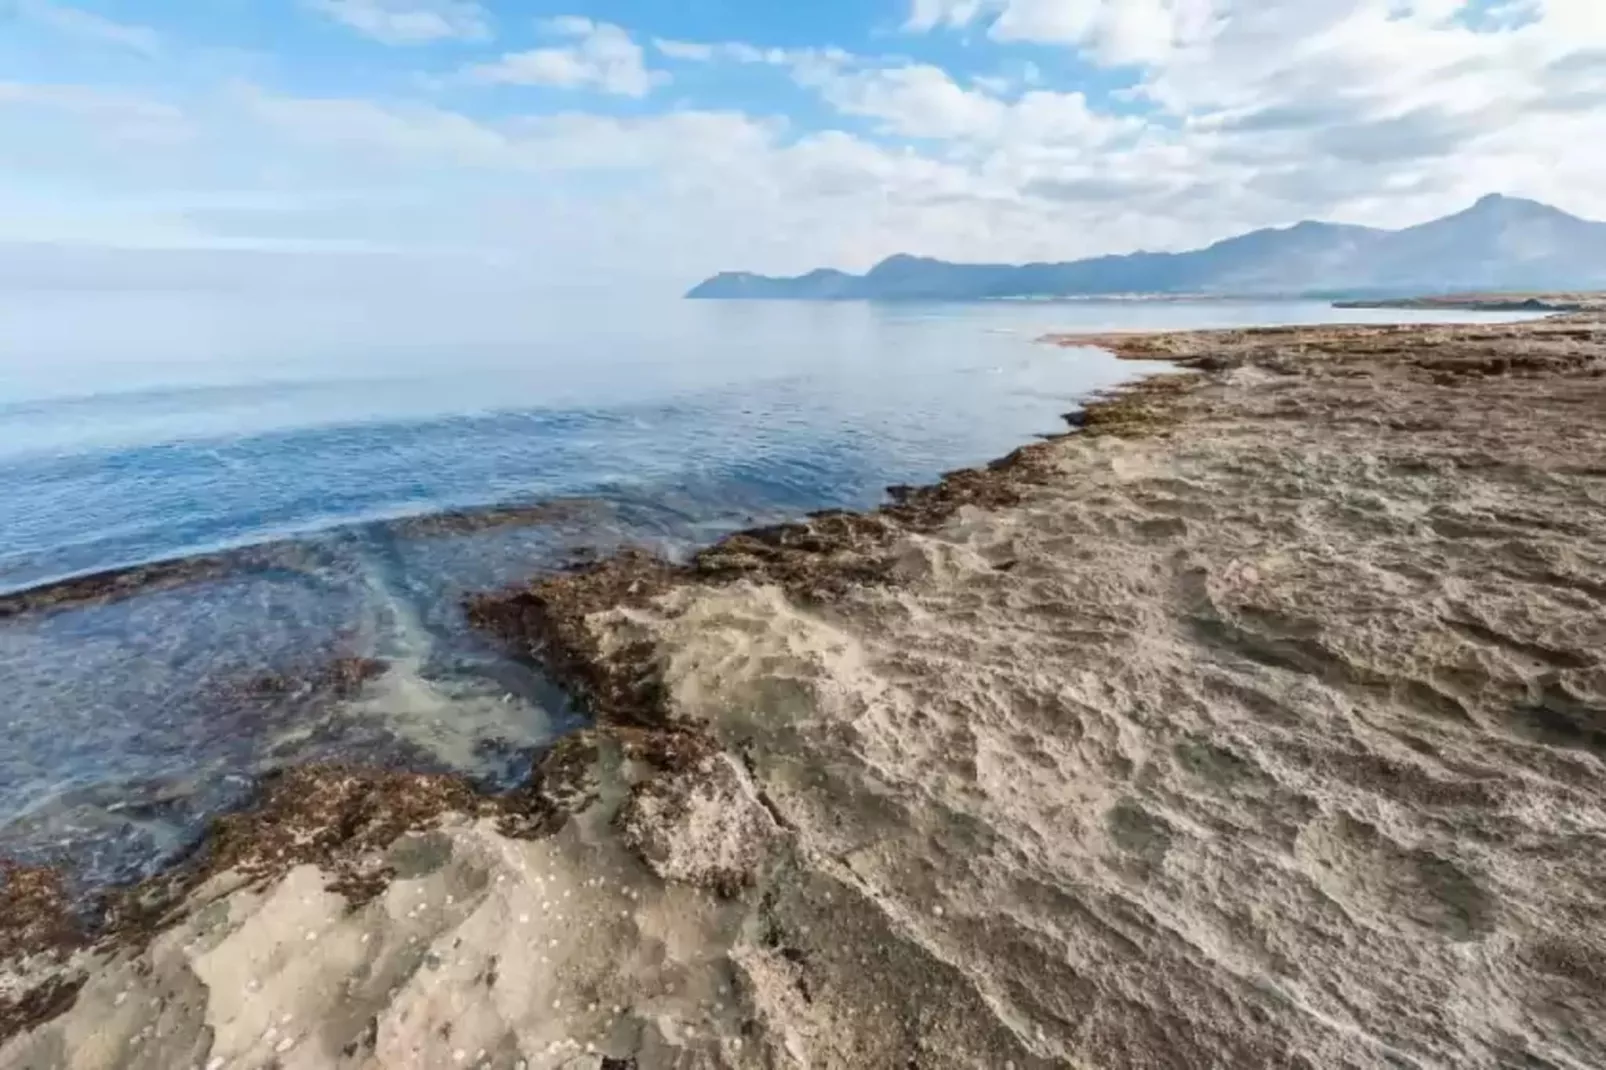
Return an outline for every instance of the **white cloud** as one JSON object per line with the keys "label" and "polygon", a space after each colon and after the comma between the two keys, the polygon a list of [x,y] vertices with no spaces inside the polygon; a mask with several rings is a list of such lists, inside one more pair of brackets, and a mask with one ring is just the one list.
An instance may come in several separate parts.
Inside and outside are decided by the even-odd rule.
{"label": "white cloud", "polygon": [[361,99],[295,97],[273,93],[256,87],[241,87],[237,94],[251,118],[295,142],[339,151],[343,155],[384,154],[394,163],[445,167],[452,171],[565,172],[674,169],[674,160],[687,152],[699,167],[762,153],[779,140],[785,125],[728,111],[680,111],[644,118],[621,118],[576,112],[517,117],[496,124],[437,107],[382,103]]}
{"label": "white cloud", "polygon": [[[1121,155],[1105,155],[1100,164],[1120,171],[1123,160],[1166,149],[1186,156],[1196,188],[1216,191],[1213,208],[1225,218],[1272,214],[1346,215],[1390,223],[1430,214],[1486,189],[1524,190],[1536,196],[1589,201],[1596,196],[1576,182],[1545,178],[1546,172],[1579,174],[1606,164],[1606,150],[1580,132],[1587,126],[1606,136],[1606,80],[1589,74],[1606,68],[1606,22],[1598,0],[1509,0],[1491,5],[1455,0],[911,0],[907,28],[917,32],[979,28],[994,40],[1061,45],[1096,65],[1137,67],[1137,88],[1119,94],[1125,111],[1141,116],[1146,132]],[[1015,139],[1007,145],[1007,165],[1025,170],[1055,156],[1049,144]],[[884,108],[891,95],[884,86],[879,96],[846,100],[853,109]],[[1037,189],[1086,190],[1095,187],[1075,176]]]}
{"label": "white cloud", "polygon": [[780,66],[788,63],[800,53],[777,48],[764,49],[744,42],[707,43],[688,41],[658,39],[653,42],[656,49],[668,58],[690,62],[705,62],[725,61],[743,64],[766,64]]}
{"label": "white cloud", "polygon": [[161,36],[154,30],[144,26],[119,22],[79,9],[42,0],[16,0],[15,9],[19,17],[64,35],[91,42],[109,45],[153,57],[161,51]]}
{"label": "white cloud", "polygon": [[690,62],[710,62],[716,58],[718,48],[713,44],[665,39],[654,39],[654,47],[662,54],[672,59]]}
{"label": "white cloud", "polygon": [[507,165],[517,160],[508,136],[494,128],[457,113],[427,106],[390,106],[364,99],[308,98],[281,95],[243,86],[237,94],[248,115],[298,143],[360,151],[376,150],[411,155],[424,160],[450,159],[455,167]]}
{"label": "white cloud", "polygon": [[576,89],[592,88],[611,94],[638,98],[646,96],[655,86],[668,82],[668,75],[646,68],[644,50],[620,27],[573,15],[546,21],[543,26],[550,35],[575,39],[571,45],[548,47],[506,54],[493,62],[470,66],[464,73],[469,80],[487,84],[526,85]]}
{"label": "white cloud", "polygon": [[480,4],[471,0],[304,0],[309,8],[381,43],[401,46],[418,45],[447,40],[472,41],[486,40],[491,36],[489,16]]}
{"label": "white cloud", "polygon": [[943,26],[956,27],[967,26],[995,6],[995,0],[912,0],[911,10],[905,28],[915,32],[926,32]]}
{"label": "white cloud", "polygon": [[1095,114],[1083,94],[1032,90],[1009,102],[978,78],[976,89],[964,89],[939,67],[914,64],[856,69],[835,60],[817,59],[796,64],[793,74],[799,83],[818,90],[824,100],[843,113],[881,120],[884,132],[911,138],[1042,146],[1072,144],[1092,148],[1137,130],[1140,121]]}
{"label": "white cloud", "polygon": [[538,20],[537,27],[554,36],[582,38],[590,35],[598,29],[600,24],[586,16],[564,15]]}
{"label": "white cloud", "polygon": [[181,110],[171,105],[133,94],[107,91],[85,86],[0,82],[0,109],[45,111],[59,117],[65,117],[93,124],[96,130],[115,141],[152,145],[176,143],[187,139],[192,132],[190,124]]}
{"label": "white cloud", "polygon": [[[1087,50],[1101,62],[1112,65],[1150,64],[1161,61],[1175,48],[1209,32],[1215,5],[1211,0],[913,0],[906,28],[919,33],[944,27],[963,28],[979,22],[987,23],[989,36],[999,41],[1068,45]],[[1274,5],[1288,0],[1265,0]]]}
{"label": "white cloud", "polygon": [[653,45],[663,56],[680,61],[704,63],[725,62],[746,65],[766,65],[776,67],[795,67],[801,64],[815,64],[826,63],[842,65],[869,62],[838,47],[801,48],[760,47],[746,42],[732,41],[714,43],[667,39],[655,39]]}

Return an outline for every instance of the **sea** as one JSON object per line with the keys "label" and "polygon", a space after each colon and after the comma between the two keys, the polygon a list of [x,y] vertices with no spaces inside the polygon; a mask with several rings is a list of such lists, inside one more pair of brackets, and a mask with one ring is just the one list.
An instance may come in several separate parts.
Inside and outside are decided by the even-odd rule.
{"label": "sea", "polygon": [[[0,294],[0,597],[101,571],[198,557],[209,565],[84,604],[68,603],[0,618],[0,857],[63,867],[83,889],[138,879],[190,849],[215,814],[246,804],[261,776],[297,762],[342,761],[464,773],[491,790],[516,784],[542,748],[586,719],[536,668],[508,655],[464,623],[463,599],[632,544],[675,557],[733,530],[825,509],[874,507],[888,485],[926,482],[1064,428],[1062,416],[1090,396],[1153,370],[1097,351],[1040,345],[1044,332],[1515,317],[1337,309],[1318,302],[1104,301],[873,305],[620,299],[611,295],[257,294],[231,292],[52,291]],[[381,667],[358,687],[328,673],[341,659],[368,659]]]}

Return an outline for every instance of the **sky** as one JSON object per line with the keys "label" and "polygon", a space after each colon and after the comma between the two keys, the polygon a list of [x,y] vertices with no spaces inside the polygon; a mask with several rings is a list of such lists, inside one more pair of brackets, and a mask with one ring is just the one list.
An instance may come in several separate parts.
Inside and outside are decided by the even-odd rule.
{"label": "sky", "polygon": [[720,269],[793,273],[824,265],[859,271],[898,251],[968,261],[1062,260],[1109,252],[1190,248],[1252,228],[1319,219],[1397,227],[1458,210],[1489,191],[1536,198],[1596,219],[1606,210],[1606,0],[204,0],[0,0],[0,286],[388,285],[403,282],[681,289]]}

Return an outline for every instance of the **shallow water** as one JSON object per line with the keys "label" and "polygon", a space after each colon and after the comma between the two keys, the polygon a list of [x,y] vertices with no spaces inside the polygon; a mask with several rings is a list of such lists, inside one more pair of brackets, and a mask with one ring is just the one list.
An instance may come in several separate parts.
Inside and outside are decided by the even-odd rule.
{"label": "shallow water", "polygon": [[[1447,317],[1336,311],[1314,303],[1096,303],[923,306],[570,302],[561,306],[510,302],[271,299],[212,295],[49,295],[0,297],[0,592],[139,562],[272,542],[275,547],[211,579],[108,604],[0,621],[0,686],[8,743],[0,761],[0,853],[66,863],[91,883],[135,876],[192,841],[204,818],[245,797],[256,774],[285,763],[338,758],[465,771],[495,785],[517,779],[531,752],[578,720],[557,692],[466,630],[457,607],[466,592],[514,581],[580,553],[633,542],[672,552],[740,526],[820,508],[873,506],[888,483],[923,482],[1060,428],[1059,413],[1135,372],[1102,353],[1033,345],[1043,331]],[[562,512],[487,526],[406,524],[405,517],[569,498]],[[318,675],[339,657],[378,659],[384,671],[356,690]]]}

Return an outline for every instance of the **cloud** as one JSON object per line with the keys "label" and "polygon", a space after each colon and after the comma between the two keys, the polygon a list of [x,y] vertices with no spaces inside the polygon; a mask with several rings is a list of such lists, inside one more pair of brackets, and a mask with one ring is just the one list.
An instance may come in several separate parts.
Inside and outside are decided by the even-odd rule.
{"label": "cloud", "polygon": [[0,82],[0,110],[23,110],[40,111],[90,124],[97,132],[114,141],[149,145],[172,144],[186,140],[192,133],[191,125],[182,111],[174,106],[130,93],[114,92],[83,86]]}
{"label": "cloud", "polygon": [[455,166],[501,166],[517,162],[509,136],[493,127],[452,111],[421,105],[389,106],[371,100],[297,97],[273,93],[247,86],[236,92],[247,116],[304,145],[337,147],[345,151],[380,151],[431,159],[450,159]]}
{"label": "cloud", "polygon": [[304,0],[307,7],[363,35],[388,45],[410,46],[450,40],[467,41],[486,41],[491,35],[489,15],[481,5],[471,0]]}
{"label": "cloud", "polygon": [[553,36],[581,38],[596,32],[600,24],[586,16],[563,15],[538,20],[537,27]]}
{"label": "cloud", "polygon": [[705,43],[662,39],[655,39],[653,43],[656,50],[670,59],[692,62],[711,62],[717,56],[717,46]]}
{"label": "cloud", "polygon": [[1163,192],[1168,188],[1163,179],[1152,176],[1123,179],[1097,173],[1074,175],[1067,173],[1060,177],[1032,179],[1023,184],[1022,192],[1034,197],[1073,203],[1106,202],[1118,202],[1140,196]]}
{"label": "cloud", "polygon": [[969,25],[995,6],[993,0],[913,0],[905,28],[914,32],[926,32],[944,26],[957,28]]}
{"label": "cloud", "polygon": [[380,154],[391,158],[385,166],[414,164],[431,169],[558,173],[674,169],[674,161],[684,155],[701,167],[764,152],[781,138],[785,124],[754,119],[736,111],[679,111],[657,116],[623,118],[575,112],[515,117],[498,122],[476,119],[459,112],[428,106],[381,103],[364,99],[300,97],[273,93],[256,87],[240,87],[239,98],[253,120],[299,144],[335,150],[346,156]]}
{"label": "cloud", "polygon": [[669,75],[646,68],[644,51],[621,27],[576,16],[566,16],[546,21],[542,27],[552,36],[574,39],[573,44],[505,54],[496,61],[468,67],[464,73],[468,80],[485,84],[540,86],[571,89],[590,88],[614,95],[641,98],[669,80]]}
{"label": "cloud", "polygon": [[1214,8],[1211,0],[913,0],[905,27],[914,32],[927,32],[944,27],[958,29],[985,22],[990,36],[997,41],[1068,45],[1084,49],[1107,65],[1141,65],[1160,61],[1181,43],[1196,39],[1210,30]]}
{"label": "cloud", "polygon": [[161,37],[154,29],[143,26],[118,22],[86,11],[41,0],[16,0],[15,9],[19,17],[63,35],[85,41],[109,45],[154,58],[161,50]]}
{"label": "cloud", "polygon": [[[1159,152],[1162,147],[1186,157],[1201,183],[1226,189],[1229,202],[1261,194],[1265,211],[1381,213],[1386,223],[1419,213],[1437,196],[1440,205],[1485,187],[1526,180],[1535,195],[1560,188],[1533,163],[1559,154],[1581,168],[1606,163],[1606,155],[1586,142],[1559,147],[1559,131],[1603,121],[1588,114],[1606,91],[1594,54],[1606,44],[1606,27],[1597,0],[910,0],[906,28],[914,33],[981,30],[993,41],[1061,46],[1094,66],[1136,68],[1137,84],[1114,97],[1124,114],[1138,116],[1146,128],[1132,154]],[[1017,146],[1011,155],[1041,160],[1046,154]]]}
{"label": "cloud", "polygon": [[800,84],[818,90],[825,101],[843,113],[880,120],[882,131],[904,137],[968,142],[1049,145],[1073,144],[1092,148],[1135,130],[1142,124],[1135,120],[1096,114],[1083,94],[1031,89],[1012,102],[1003,100],[979,78],[975,89],[962,88],[947,72],[934,66],[915,64],[857,70],[838,59],[813,59],[796,64],[793,75]]}
{"label": "cloud", "polygon": [[765,49],[743,42],[708,43],[676,40],[656,39],[653,45],[658,51],[669,58],[689,62],[707,62],[725,61],[743,64],[760,64],[783,65],[791,61],[796,53],[776,48]]}

